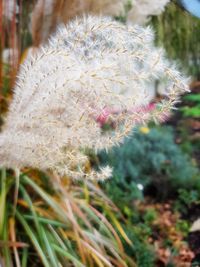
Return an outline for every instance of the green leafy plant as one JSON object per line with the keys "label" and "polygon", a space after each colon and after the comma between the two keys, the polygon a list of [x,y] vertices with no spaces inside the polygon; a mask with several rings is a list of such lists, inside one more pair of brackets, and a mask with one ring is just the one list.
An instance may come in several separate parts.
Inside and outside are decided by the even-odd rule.
{"label": "green leafy plant", "polygon": [[186,95],[184,98],[185,101],[187,101],[187,105],[182,107],[181,110],[183,114],[183,116],[187,117],[198,118],[200,117],[200,94],[189,94],[191,95]]}
{"label": "green leafy plant", "polygon": [[181,108],[182,111],[184,116],[187,117],[199,118],[200,116],[200,105],[198,105],[194,107],[185,107]]}
{"label": "green leafy plant", "polygon": [[200,104],[200,94],[191,94],[193,93],[190,94],[185,96],[184,99],[189,101],[194,102],[198,104]]}
{"label": "green leafy plant", "polygon": [[200,204],[199,197],[199,191],[194,188],[193,190],[181,189],[178,190],[178,197],[175,203],[175,210],[177,210],[181,212],[181,214],[185,215],[187,214],[189,209],[194,205],[198,205]]}
{"label": "green leafy plant", "polygon": [[143,224],[144,225],[139,224],[136,226],[130,226],[125,228],[127,233],[131,240],[133,240],[133,247],[127,247],[126,250],[129,254],[132,257],[136,259],[136,263],[137,267],[154,267],[155,265],[155,261],[156,257],[154,248],[149,244],[148,243],[148,237],[150,236],[149,232],[149,228],[147,225]]}

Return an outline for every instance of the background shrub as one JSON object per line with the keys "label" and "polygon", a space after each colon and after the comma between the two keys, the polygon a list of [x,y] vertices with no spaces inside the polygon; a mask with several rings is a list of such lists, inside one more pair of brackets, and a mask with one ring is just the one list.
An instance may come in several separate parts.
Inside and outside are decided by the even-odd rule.
{"label": "background shrub", "polygon": [[[197,168],[192,164],[191,160],[174,141],[174,134],[171,127],[164,127],[162,128],[152,128],[148,133],[144,133],[139,130],[134,130],[134,137],[127,138],[122,147],[114,147],[109,153],[103,152],[99,154],[100,164],[105,164],[107,163],[113,167],[113,179],[106,186],[108,191],[112,191],[111,195],[115,198],[117,194],[120,198],[126,191],[126,198],[132,199],[142,197],[142,194],[137,185],[141,183],[144,187],[144,192],[152,194],[158,198],[164,199],[176,194],[179,188],[185,188],[190,189],[195,188],[200,189],[200,182],[197,176]],[[113,183],[118,186],[114,188]]]}

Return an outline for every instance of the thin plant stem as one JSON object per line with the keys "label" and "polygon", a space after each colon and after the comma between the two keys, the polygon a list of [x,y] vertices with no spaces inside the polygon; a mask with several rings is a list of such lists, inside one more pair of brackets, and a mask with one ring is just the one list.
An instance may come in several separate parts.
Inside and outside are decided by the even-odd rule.
{"label": "thin plant stem", "polygon": [[[20,175],[20,171],[19,169],[15,169],[15,187],[14,196],[13,211],[13,215],[11,219],[10,218],[11,233],[11,237],[13,242],[16,242],[15,224],[15,217],[17,205],[19,192],[19,187]],[[17,267],[21,267],[20,259],[19,256],[17,248],[14,245],[13,247],[13,251],[15,259],[15,262]]]}
{"label": "thin plant stem", "polygon": [[7,194],[6,185],[6,170],[4,169],[2,169],[1,174],[0,181],[1,179],[0,184],[1,184],[0,191],[0,239],[4,238],[3,237],[3,231],[5,220],[5,213],[6,207],[5,209],[6,201],[6,192]]}
{"label": "thin plant stem", "polygon": [[[9,222],[10,226],[10,232],[11,240],[14,244],[16,241],[16,233],[15,229],[16,231],[15,224],[15,218],[13,217],[14,218],[10,218]],[[18,250],[16,246],[13,246],[13,250],[16,266],[17,267],[21,267],[21,265],[19,255]]]}
{"label": "thin plant stem", "polygon": [[13,219],[15,216],[16,210],[18,198],[19,192],[19,187],[20,175],[20,171],[19,169],[15,169],[15,187],[14,198],[13,213]]}

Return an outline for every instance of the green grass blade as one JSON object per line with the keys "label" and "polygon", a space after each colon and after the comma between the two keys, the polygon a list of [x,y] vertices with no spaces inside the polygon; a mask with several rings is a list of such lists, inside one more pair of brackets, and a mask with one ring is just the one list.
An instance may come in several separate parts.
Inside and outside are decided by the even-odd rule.
{"label": "green grass blade", "polygon": [[[45,218],[46,217],[41,217],[37,216],[37,218],[38,222],[43,224],[46,225],[51,225],[55,227],[62,227],[63,229],[67,228],[66,224],[64,224],[58,221]],[[24,215],[24,218],[31,221],[32,220],[35,218],[31,215]]]}
{"label": "green grass blade", "polygon": [[5,217],[6,201],[6,193],[7,195],[6,188],[6,170],[4,169],[3,168],[1,172],[1,176],[0,180],[1,178],[0,189],[0,239],[2,239],[4,229],[5,221]]}
{"label": "green grass blade", "polygon": [[22,267],[27,267],[28,253],[28,248],[23,248],[22,257]]}
{"label": "green grass blade", "polygon": [[17,210],[16,212],[16,216],[19,221],[23,227],[25,231],[29,237],[33,245],[38,253],[39,257],[40,255],[41,260],[45,267],[52,267],[50,263],[48,262],[47,258],[40,245],[38,242],[36,234],[35,234],[29,226],[25,219],[21,215]]}
{"label": "green grass blade", "polygon": [[58,246],[54,244],[53,245],[53,246],[55,250],[56,251],[67,258],[68,259],[77,267],[85,267],[79,260],[72,256],[72,255],[62,248],[61,248]]}
{"label": "green grass blade", "polygon": [[50,196],[35,183],[28,177],[23,175],[22,178],[23,181],[34,189],[37,194],[54,210],[55,214],[59,215],[65,222],[66,220],[66,218],[64,214],[65,214],[64,210],[62,210],[61,206],[57,204],[51,196]]}
{"label": "green grass blade", "polygon": [[48,236],[45,231],[44,228],[40,228],[42,229],[42,236],[43,242],[46,248],[46,252],[48,253],[49,258],[51,262],[52,267],[58,267],[59,260],[57,258],[54,251],[53,246],[52,247],[53,241],[49,239],[51,238],[48,239]]}
{"label": "green grass blade", "polygon": [[[10,247],[6,246],[4,247],[3,247],[2,251],[5,262],[5,266],[7,267],[8,266],[12,267],[13,265],[12,256],[12,252]],[[5,218],[4,225],[5,225],[3,229],[3,240],[5,241],[9,241],[8,226],[8,218],[6,210],[5,211]]]}
{"label": "green grass blade", "polygon": [[[19,188],[22,193],[24,199],[28,204],[31,211],[33,220],[35,224],[38,234],[39,240],[42,234],[41,231],[41,229],[40,225],[37,214],[36,213],[31,199],[29,195],[25,189],[21,184]],[[25,220],[25,217],[24,218]]]}
{"label": "green grass blade", "polygon": [[72,255],[76,256],[75,251],[72,245],[72,243],[66,236],[64,242],[60,236],[58,231],[54,231],[56,230],[50,225],[49,224],[49,229],[52,235],[54,236],[54,240],[58,241],[56,242],[59,246],[65,250],[69,250],[71,254]]}

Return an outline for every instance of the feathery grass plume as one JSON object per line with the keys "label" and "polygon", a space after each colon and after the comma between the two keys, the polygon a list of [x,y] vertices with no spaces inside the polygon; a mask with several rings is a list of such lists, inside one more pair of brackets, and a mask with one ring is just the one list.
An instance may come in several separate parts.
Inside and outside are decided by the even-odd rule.
{"label": "feathery grass plume", "polygon": [[[103,18],[88,16],[75,20],[67,25],[61,26],[46,46],[42,46],[37,55],[26,60],[21,67],[14,91],[14,96],[3,132],[0,137],[0,164],[4,166],[21,168],[25,166],[38,168],[44,170],[51,169],[62,175],[68,175],[77,179],[83,178],[104,179],[111,175],[111,170],[108,166],[97,172],[93,170],[89,173],[85,172],[85,164],[87,160],[85,149],[99,150],[108,148],[123,141],[123,137],[128,135],[135,125],[147,122],[152,119],[156,121],[162,121],[174,106],[180,94],[188,90],[186,79],[164,58],[162,49],[155,48],[153,44],[153,34],[151,29],[137,26],[125,26],[108,18]],[[164,80],[166,85],[166,98],[159,103],[155,104],[153,108],[147,109],[148,99],[148,86],[157,79]],[[103,131],[97,119],[109,109],[106,119],[112,121],[114,125],[114,131]]]}

